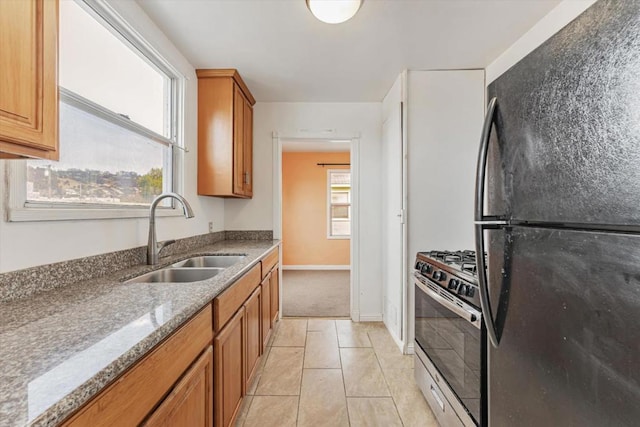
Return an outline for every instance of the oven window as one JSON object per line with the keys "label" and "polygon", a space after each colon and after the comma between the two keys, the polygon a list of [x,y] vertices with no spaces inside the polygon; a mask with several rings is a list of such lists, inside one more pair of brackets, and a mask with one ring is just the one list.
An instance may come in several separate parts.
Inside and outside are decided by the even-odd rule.
{"label": "oven window", "polygon": [[434,300],[417,286],[415,286],[415,338],[417,342],[461,401],[476,422],[480,420],[481,371],[481,331],[468,322]]}

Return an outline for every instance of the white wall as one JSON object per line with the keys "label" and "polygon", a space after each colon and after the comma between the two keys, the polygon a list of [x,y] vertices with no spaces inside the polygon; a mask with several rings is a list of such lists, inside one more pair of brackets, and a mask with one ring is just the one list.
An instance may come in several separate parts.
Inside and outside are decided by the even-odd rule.
{"label": "white wall", "polygon": [[403,142],[401,104],[403,100],[403,73],[396,80],[382,102],[382,148],[381,165],[382,185],[381,189],[382,201],[382,266],[384,315],[383,321],[398,343],[403,341],[403,300],[404,288],[403,271],[404,267],[403,252],[403,227],[399,215],[403,207]]}
{"label": "white wall", "polygon": [[254,107],[254,197],[250,200],[225,200],[225,225],[227,230],[240,230],[273,229],[273,145],[272,134],[275,130],[282,137],[298,135],[306,130],[311,133],[329,129],[337,129],[336,134],[350,135],[360,133],[360,238],[359,272],[360,282],[360,318],[370,320],[382,318],[380,215],[381,208],[380,197],[380,153],[381,103],[258,103]]}
{"label": "white wall", "polygon": [[465,70],[461,71],[409,71],[408,76],[408,193],[409,253],[414,255],[418,250],[472,249],[474,245],[473,222],[473,211],[475,172],[478,148],[484,113],[484,70]]}
{"label": "white wall", "polygon": [[[49,263],[130,248],[147,244],[148,220],[143,218],[138,219],[30,222],[12,222],[0,221],[0,272],[4,272]],[[209,221],[213,221],[215,230],[224,230],[224,199],[196,196],[197,152],[197,81],[194,69],[135,2],[127,0],[109,0],[110,4],[150,43],[187,78],[185,98],[185,111],[186,119],[184,133],[185,143],[190,152],[186,154],[184,173],[185,177],[183,193],[195,211],[195,218],[187,220],[182,217],[159,218],[157,222],[158,238],[162,240],[207,233]],[[7,185],[4,181],[1,188],[3,196],[0,200],[0,209],[5,212]],[[0,161],[0,176],[5,177],[6,161]]]}
{"label": "white wall", "polygon": [[511,46],[490,64],[486,68],[486,83],[489,84],[516,63],[569,23],[595,2],[597,0],[564,0],[539,21],[527,32]]}
{"label": "white wall", "polygon": [[[461,70],[457,71],[408,71],[407,97],[408,215],[408,271],[412,271],[417,251],[474,249],[473,208],[476,161],[485,105],[484,70]],[[409,274],[408,285],[410,289],[408,303],[409,319],[413,319],[413,285]],[[411,321],[408,335],[409,343],[413,342],[413,323]]]}

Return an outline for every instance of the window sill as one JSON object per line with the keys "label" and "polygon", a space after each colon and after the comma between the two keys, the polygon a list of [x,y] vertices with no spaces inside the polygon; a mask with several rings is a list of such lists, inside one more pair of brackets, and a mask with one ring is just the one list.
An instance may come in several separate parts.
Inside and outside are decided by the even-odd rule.
{"label": "window sill", "polygon": [[351,238],[351,236],[327,236],[327,239],[332,240],[350,240]]}
{"label": "window sill", "polygon": [[[7,214],[7,221],[12,222],[53,221],[88,220],[119,219],[140,218],[149,218],[149,208],[126,208],[122,209],[114,208],[107,208],[103,209],[97,208],[16,208],[9,208]],[[165,217],[182,216],[181,210],[172,208],[166,208],[156,210],[156,217]]]}

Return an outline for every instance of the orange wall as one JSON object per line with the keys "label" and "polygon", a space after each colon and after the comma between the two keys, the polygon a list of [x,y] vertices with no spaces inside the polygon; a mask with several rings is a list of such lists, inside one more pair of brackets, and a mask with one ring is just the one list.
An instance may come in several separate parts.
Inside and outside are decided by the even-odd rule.
{"label": "orange wall", "polygon": [[349,166],[317,166],[317,163],[348,163],[350,158],[349,152],[332,153],[284,152],[282,162],[283,205],[282,209],[283,225],[283,265],[350,265],[350,239],[327,239],[327,169],[349,169]]}

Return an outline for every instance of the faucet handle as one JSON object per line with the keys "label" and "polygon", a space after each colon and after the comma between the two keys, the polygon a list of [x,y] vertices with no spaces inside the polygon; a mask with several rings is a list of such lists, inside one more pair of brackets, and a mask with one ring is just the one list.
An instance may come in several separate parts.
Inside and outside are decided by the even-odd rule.
{"label": "faucet handle", "polygon": [[176,243],[176,240],[172,239],[171,240],[167,240],[162,242],[157,243],[158,247],[158,253],[164,248],[172,244]]}

